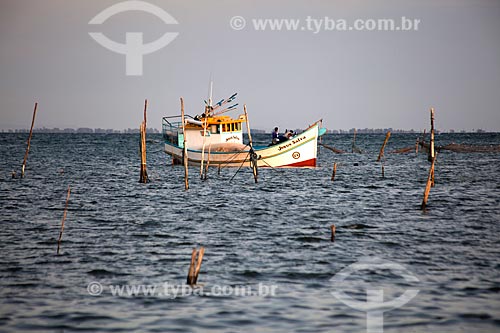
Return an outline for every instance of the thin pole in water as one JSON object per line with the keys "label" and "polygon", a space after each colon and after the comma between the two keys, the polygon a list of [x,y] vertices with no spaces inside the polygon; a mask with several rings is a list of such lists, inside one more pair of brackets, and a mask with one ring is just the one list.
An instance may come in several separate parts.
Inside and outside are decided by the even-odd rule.
{"label": "thin pole in water", "polygon": [[421,209],[424,210],[426,207],[430,190],[433,185],[434,181],[435,162],[437,157],[437,153],[436,153],[433,160],[430,168],[428,177],[424,193],[424,197],[421,205]]}
{"label": "thin pole in water", "polygon": [[250,166],[251,166],[254,177],[255,183],[259,182],[258,181],[257,157],[257,156],[253,149],[252,138],[251,134],[250,127],[247,110],[246,107],[246,103],[244,106],[244,111],[247,129],[249,138],[250,154]]}
{"label": "thin pole in water", "polygon": [[203,180],[204,176],[203,171],[204,173],[204,164],[205,152],[206,140],[206,136],[208,117],[208,108],[207,106],[206,116],[203,123],[202,122],[203,137],[203,141],[201,157],[200,170],[200,179]]}
{"label": "thin pole in water", "polygon": [[193,248],[191,258],[190,266],[188,271],[187,282],[188,285],[192,286],[196,285],[199,274],[201,268],[202,260],[204,255],[204,251],[205,251],[204,247],[200,247],[200,248],[199,252],[196,248]]}
{"label": "thin pole in water", "polygon": [[24,178],[25,174],[25,168],[27,161],[28,156],[30,148],[30,146],[33,130],[35,120],[37,109],[38,103],[36,102],[34,106],[34,108],[31,126],[30,129],[29,137],[27,142],[27,146],[24,157],[23,161],[21,174],[21,178]]}
{"label": "thin pole in water", "polygon": [[68,202],[69,202],[70,194],[70,186],[68,186],[67,195],[66,200],[65,207],[61,224],[61,228],[58,240],[57,253],[58,256],[60,252],[60,246],[64,229],[64,225],[67,214]]}
{"label": "thin pole in water", "polygon": [[188,159],[187,144],[185,127],[185,123],[184,102],[182,96],[180,99],[181,105],[181,117],[183,136],[183,162],[185,174],[185,190],[189,190],[188,169]]}
{"label": "thin pole in water", "polygon": [[386,134],[386,136],[382,146],[379,153],[377,160],[377,162],[381,162],[380,161],[384,156],[384,151],[385,147],[387,144],[390,137],[391,133],[389,130]]}
{"label": "thin pole in water", "polygon": [[435,139],[434,120],[434,108],[431,108],[430,111],[431,128],[430,137],[430,142],[428,160],[431,162],[433,162],[435,154]]}
{"label": "thin pole in water", "polygon": [[337,169],[337,164],[335,161],[333,165],[333,170],[331,178],[332,183],[334,181]]}
{"label": "thin pole in water", "polygon": [[140,148],[141,160],[140,181],[141,183],[145,183],[149,182],[148,173],[147,175],[146,158],[146,128],[147,128],[146,124],[147,116],[146,117],[147,109],[147,99],[145,100],[144,109],[144,118],[142,123],[140,127]]}

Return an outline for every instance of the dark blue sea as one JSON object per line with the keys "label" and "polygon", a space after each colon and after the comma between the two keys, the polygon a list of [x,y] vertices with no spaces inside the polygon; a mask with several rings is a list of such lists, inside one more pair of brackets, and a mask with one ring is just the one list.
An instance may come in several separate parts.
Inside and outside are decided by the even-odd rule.
{"label": "dark blue sea", "polygon": [[[210,168],[207,181],[200,180],[199,168],[189,168],[190,190],[184,191],[184,169],[173,165],[163,150],[161,135],[148,135],[147,147],[149,184],[139,184],[139,135],[126,134],[33,134],[25,179],[11,177],[12,170],[20,174],[28,133],[1,133],[0,138],[0,332],[381,332],[500,332],[500,153],[438,153],[434,186],[431,190],[426,211],[420,209],[430,165],[424,153],[392,154],[392,150],[415,146],[416,134],[393,134],[385,150],[384,178],[376,159],[385,134],[357,134],[356,144],[364,154],[337,154],[320,147],[317,169],[260,169],[257,185],[248,167],[235,174],[236,168]],[[500,134],[437,134],[435,143],[500,144]],[[196,289],[189,289],[185,284],[193,248],[206,248]],[[323,143],[351,152],[351,135],[326,135]],[[71,190],[60,255],[56,254],[68,185]],[[269,137],[257,134],[255,141],[265,144]],[[336,225],[335,243],[331,241],[330,225]],[[338,164],[334,182],[330,181],[334,161]]]}

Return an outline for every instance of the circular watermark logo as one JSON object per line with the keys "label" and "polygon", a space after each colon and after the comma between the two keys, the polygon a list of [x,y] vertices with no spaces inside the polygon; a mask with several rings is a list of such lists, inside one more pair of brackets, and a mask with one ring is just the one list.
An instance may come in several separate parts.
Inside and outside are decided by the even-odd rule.
{"label": "circular watermark logo", "polygon": [[[404,279],[405,283],[416,283],[420,281],[416,276],[403,266],[397,263],[377,257],[365,257],[343,269],[339,272],[331,279],[333,289],[330,293],[337,299],[353,309],[367,313],[367,333],[376,332],[383,332],[383,313],[403,306],[415,297],[420,291],[416,289],[407,289],[398,297],[384,302],[384,289],[381,285],[368,282],[366,280],[380,275],[382,271],[388,271],[393,275]],[[356,293],[366,293],[366,298],[361,301],[347,294],[346,290],[354,291]],[[350,276],[356,274],[359,280],[353,280],[347,281]]]}
{"label": "circular watermark logo", "polygon": [[[89,32],[89,35],[100,45],[116,53],[126,55],[126,76],[142,76],[143,72],[143,56],[157,51],[165,47],[180,34],[176,32],[165,32],[161,38],[149,43],[143,43],[143,32],[126,32],[125,37],[126,42],[122,44],[110,39],[100,32]],[[120,13],[131,11],[142,11],[156,16],[166,24],[179,24],[170,14],[160,7],[144,1],[134,0],[130,0],[117,3],[105,9],[99,13],[89,21],[88,25],[100,25],[110,18]]]}
{"label": "circular watermark logo", "polygon": [[230,27],[234,30],[241,30],[245,28],[246,24],[246,20],[241,16],[233,16],[230,20]]}
{"label": "circular watermark logo", "polygon": [[89,283],[87,287],[87,292],[92,296],[98,296],[102,294],[103,289],[102,285],[99,282],[93,281]]}

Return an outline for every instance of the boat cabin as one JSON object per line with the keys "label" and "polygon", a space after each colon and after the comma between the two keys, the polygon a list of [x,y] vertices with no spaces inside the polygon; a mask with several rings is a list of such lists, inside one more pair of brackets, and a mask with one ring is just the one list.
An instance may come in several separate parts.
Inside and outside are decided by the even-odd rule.
{"label": "boat cabin", "polygon": [[[233,143],[238,144],[243,144],[242,125],[245,121],[245,115],[240,115],[236,120],[229,116],[195,117],[186,116],[185,132],[188,149],[197,150],[201,150],[204,143],[207,148],[211,145],[229,144]],[[164,139],[173,145],[183,148],[184,136],[182,132],[182,125],[180,121],[171,121],[170,117],[163,117],[163,131]]]}

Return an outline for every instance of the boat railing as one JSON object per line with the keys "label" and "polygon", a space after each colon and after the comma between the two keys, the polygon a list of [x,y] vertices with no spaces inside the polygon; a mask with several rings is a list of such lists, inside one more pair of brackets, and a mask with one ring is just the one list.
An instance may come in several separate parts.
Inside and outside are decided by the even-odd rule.
{"label": "boat railing", "polygon": [[[162,132],[164,139],[165,139],[173,143],[177,143],[179,135],[180,133],[182,136],[182,124],[181,115],[176,115],[174,116],[166,116],[162,118]],[[185,115],[185,119],[186,118],[194,120],[193,116]]]}
{"label": "boat railing", "polygon": [[173,140],[173,138],[178,136],[179,132],[181,132],[182,123],[179,119],[179,121],[172,121],[176,118],[180,118],[180,116],[172,116],[168,117],[163,117],[162,120],[162,132],[164,139],[171,141]]}
{"label": "boat railing", "polygon": [[[163,124],[167,124],[168,126],[177,127],[181,127],[182,123],[181,119],[181,115],[177,115],[173,116],[166,116],[162,118],[163,122]],[[189,118],[194,120],[195,118],[189,115],[185,115],[185,118]],[[177,121],[171,121],[175,119],[177,119]]]}

